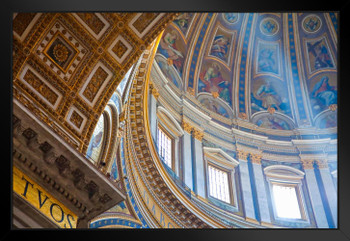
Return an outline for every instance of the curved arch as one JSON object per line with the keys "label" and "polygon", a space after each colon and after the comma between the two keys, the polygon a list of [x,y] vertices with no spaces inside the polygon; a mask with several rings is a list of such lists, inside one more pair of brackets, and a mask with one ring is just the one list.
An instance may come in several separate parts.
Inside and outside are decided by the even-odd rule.
{"label": "curved arch", "polygon": [[112,135],[111,136],[111,140],[110,138],[107,154],[105,158],[105,164],[104,171],[109,172],[113,163],[113,158],[115,155],[117,150],[117,146],[119,141],[118,137],[119,119],[119,112],[117,106],[113,103],[115,102],[110,102],[106,105],[110,108],[111,112],[111,133],[116,133]]}
{"label": "curved arch", "polygon": [[183,89],[183,82],[181,77],[178,72],[174,67],[173,65],[168,66],[167,60],[164,56],[160,54],[156,54],[155,58],[156,60],[155,62],[161,71],[161,72],[165,78],[164,79],[168,81],[171,81],[175,86],[181,90]]}
{"label": "curved arch", "polygon": [[[172,116],[170,112],[163,107],[162,106],[158,106],[160,107],[157,107],[157,117],[161,119],[164,124],[168,124],[169,126],[175,133],[178,137],[183,135],[184,133],[183,129],[173,116]],[[175,127],[176,128],[171,128],[171,127]]]}
{"label": "curved arch", "polygon": [[215,113],[231,119],[234,117],[234,113],[231,107],[224,101],[219,97],[215,98],[210,93],[202,92],[203,93],[199,93],[197,96],[198,101],[206,107],[206,108]]}
{"label": "curved arch", "polygon": [[295,168],[289,166],[281,165],[271,165],[273,166],[269,166],[263,169],[266,176],[271,177],[282,179],[295,179],[299,180],[303,178],[305,174],[305,173]]}
{"label": "curved arch", "polygon": [[[267,120],[273,120],[278,119],[276,120],[281,120],[287,124],[287,126],[280,125],[284,123],[282,123],[278,126],[275,127],[271,126],[270,129],[276,129],[283,128],[284,130],[288,130],[288,129],[292,130],[296,128],[296,126],[293,120],[288,116],[284,114],[275,112],[272,116],[268,111],[259,111],[261,112],[254,113],[251,118],[251,122],[259,126],[260,126],[262,125],[257,122]],[[268,128],[270,127],[266,127],[264,128]],[[276,125],[278,124],[277,122]]]}

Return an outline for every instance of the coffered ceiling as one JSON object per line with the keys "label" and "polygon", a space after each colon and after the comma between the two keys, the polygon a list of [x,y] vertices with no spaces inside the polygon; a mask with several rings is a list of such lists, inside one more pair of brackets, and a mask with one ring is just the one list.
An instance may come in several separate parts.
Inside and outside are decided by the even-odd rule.
{"label": "coffered ceiling", "polygon": [[126,73],[142,53],[171,21],[179,14],[175,13],[154,13],[150,12],[140,13],[88,13],[79,12],[75,13],[14,13],[13,18],[12,62],[13,70],[13,97],[17,99],[33,114],[46,123],[69,143],[80,151],[85,152],[95,126],[99,117],[116,88]]}

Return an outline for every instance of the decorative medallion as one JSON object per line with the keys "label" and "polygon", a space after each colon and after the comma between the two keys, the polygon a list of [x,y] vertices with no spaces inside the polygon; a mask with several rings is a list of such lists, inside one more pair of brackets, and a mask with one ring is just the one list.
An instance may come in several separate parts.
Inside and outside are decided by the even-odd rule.
{"label": "decorative medallion", "polygon": [[310,33],[315,33],[321,28],[322,22],[320,18],[318,16],[314,15],[309,15],[303,19],[302,23],[302,27],[305,32]]}
{"label": "decorative medallion", "polygon": [[262,20],[260,24],[260,30],[264,35],[271,36],[275,35],[278,31],[279,29],[279,25],[276,20],[275,20],[272,18],[266,18]]}
{"label": "decorative medallion", "polygon": [[54,37],[51,43],[49,43],[47,47],[44,51],[44,54],[56,64],[62,71],[66,72],[67,70],[70,66],[79,53],[79,52],[72,44],[65,40],[63,36],[58,31],[57,33]]}
{"label": "decorative medallion", "polygon": [[88,49],[71,34],[65,27],[61,22],[57,21],[52,26],[43,37],[41,42],[38,42],[36,49],[34,50],[38,56],[54,73],[68,84],[70,85],[72,84],[73,76],[80,67],[86,58],[85,58],[89,53]]}
{"label": "decorative medallion", "polygon": [[222,13],[223,19],[229,23],[232,24],[237,22],[239,18],[239,13]]}

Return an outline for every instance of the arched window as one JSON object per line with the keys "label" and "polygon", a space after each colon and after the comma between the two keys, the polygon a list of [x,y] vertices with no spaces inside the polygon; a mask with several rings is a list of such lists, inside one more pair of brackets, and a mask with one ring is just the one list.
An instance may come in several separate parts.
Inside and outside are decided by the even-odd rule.
{"label": "arched window", "polygon": [[271,200],[272,207],[275,220],[280,221],[308,221],[308,220],[302,187],[302,181],[304,177],[304,173],[297,169],[288,166],[280,165],[275,165],[264,168],[264,171],[269,188]]}
{"label": "arched window", "polygon": [[105,134],[105,119],[103,114],[102,114],[99,119],[92,135],[87,151],[86,155],[88,159],[94,163],[98,163],[100,155],[102,150],[103,142]]}

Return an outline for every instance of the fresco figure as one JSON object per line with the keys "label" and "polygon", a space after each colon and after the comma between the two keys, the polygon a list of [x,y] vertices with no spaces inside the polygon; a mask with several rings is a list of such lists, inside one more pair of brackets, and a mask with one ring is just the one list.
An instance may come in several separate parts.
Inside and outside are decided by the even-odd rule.
{"label": "fresco figure", "polygon": [[174,21],[174,22],[181,30],[184,34],[185,34],[188,28],[188,25],[191,18],[193,14],[191,13],[181,13]]}
{"label": "fresco figure", "polygon": [[227,60],[228,47],[230,43],[228,38],[222,35],[216,35],[214,39],[213,44],[211,48],[210,55],[216,56],[217,57],[225,61]]}
{"label": "fresco figure", "polygon": [[272,129],[285,130],[289,130],[290,128],[288,124],[284,121],[277,118],[274,118],[273,116],[270,116],[263,118],[257,121],[257,125],[261,127]]}
{"label": "fresco figure", "polygon": [[275,59],[275,52],[271,49],[267,48],[263,48],[260,52],[259,50],[258,65],[258,71],[261,72],[271,72],[277,74],[278,74],[278,72]]}
{"label": "fresco figure", "polygon": [[176,41],[178,38],[177,32],[174,30],[172,31],[167,33],[161,38],[158,50],[161,54],[165,56],[168,60],[169,65],[173,64],[176,69],[182,74],[182,70],[184,58],[183,54],[178,50],[176,45]]}
{"label": "fresco figure", "polygon": [[334,86],[330,86],[329,82],[329,78],[327,76],[323,76],[320,81],[315,84],[311,93],[311,98],[315,99],[317,104],[317,105],[313,107],[316,109],[323,109],[328,106],[333,104],[337,104],[337,91]]}
{"label": "fresco figure", "polygon": [[323,41],[323,39],[319,40],[314,43],[307,43],[308,50],[309,54],[310,52],[314,57],[315,58],[313,66],[315,70],[321,69],[324,68],[333,68],[334,66],[332,59],[326,46]]}
{"label": "fresco figure", "polygon": [[270,80],[266,80],[257,90],[255,94],[255,98],[253,94],[251,95],[252,109],[259,110],[266,110],[270,108],[273,108],[278,111],[282,112],[288,115],[290,111],[288,103],[287,98],[281,96],[272,84]]}
{"label": "fresco figure", "polygon": [[201,72],[199,77],[200,81],[198,86],[200,91],[205,92],[211,93],[212,94],[214,98],[220,97],[221,98],[230,104],[231,104],[230,82],[225,80],[222,76],[221,72],[220,71],[221,69],[219,65],[215,63],[213,63],[208,69]]}

